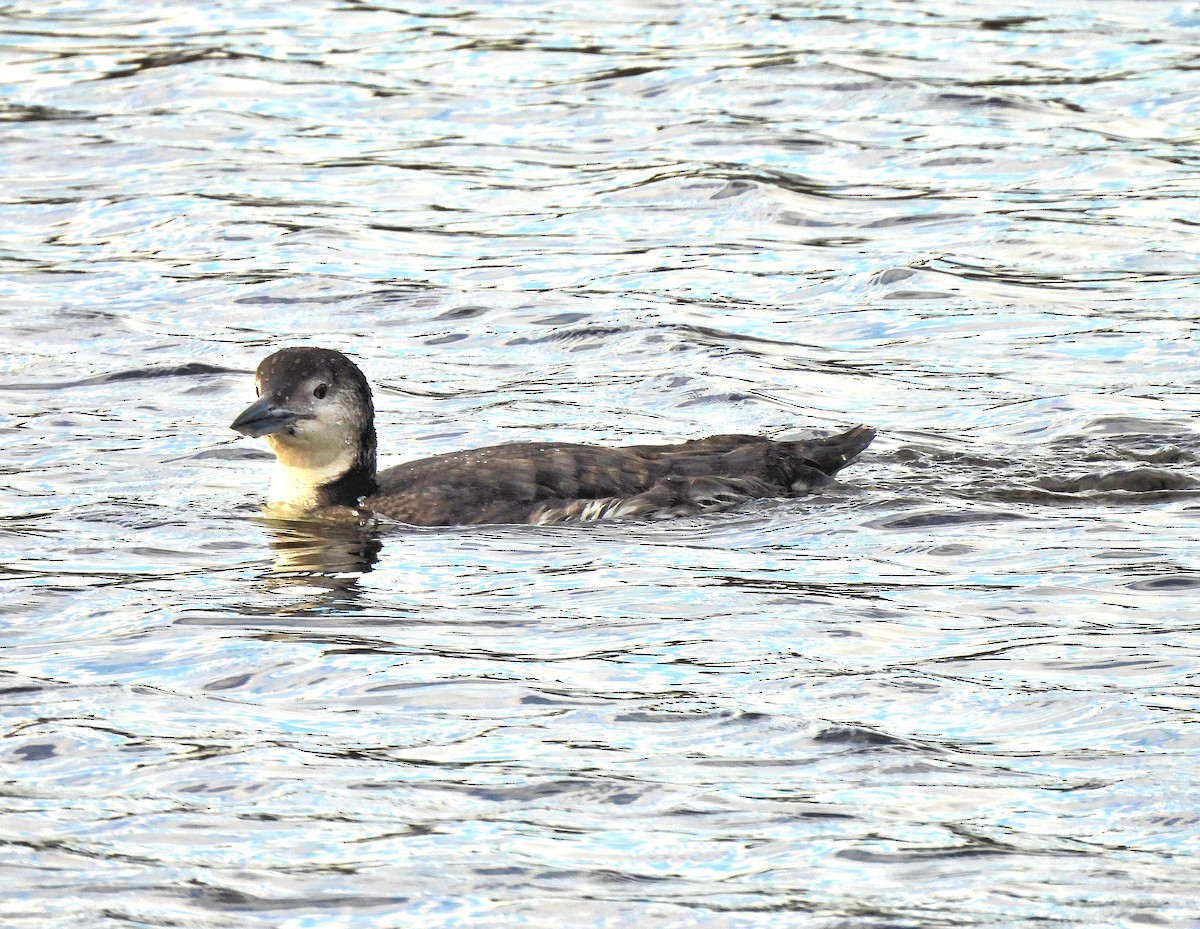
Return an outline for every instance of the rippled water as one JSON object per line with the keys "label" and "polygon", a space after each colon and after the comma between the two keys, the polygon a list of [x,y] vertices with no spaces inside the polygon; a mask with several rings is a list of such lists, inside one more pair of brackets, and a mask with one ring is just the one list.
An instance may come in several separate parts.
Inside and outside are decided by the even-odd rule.
{"label": "rippled water", "polygon": [[[1188,4],[927,2],[729,3],[119,3],[66,2],[4,6],[0,253],[2,507],[0,919],[6,927],[781,926],[1200,926],[1200,484],[1196,349],[1200,16]],[[529,437],[616,443],[734,431],[790,432],[871,423],[882,435],[828,493],[671,523],[352,532],[262,519],[267,454],[226,427],[252,395],[249,372],[273,348],[301,342],[351,351],[377,385],[383,461]]]}

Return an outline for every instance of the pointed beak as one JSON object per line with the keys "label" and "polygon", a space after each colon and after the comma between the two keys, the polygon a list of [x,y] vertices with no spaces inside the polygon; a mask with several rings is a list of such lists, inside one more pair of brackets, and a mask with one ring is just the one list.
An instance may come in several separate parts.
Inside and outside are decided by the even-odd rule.
{"label": "pointed beak", "polygon": [[307,414],[300,413],[275,405],[270,395],[262,397],[243,411],[231,424],[231,428],[247,436],[255,438],[278,432],[300,419],[305,418]]}

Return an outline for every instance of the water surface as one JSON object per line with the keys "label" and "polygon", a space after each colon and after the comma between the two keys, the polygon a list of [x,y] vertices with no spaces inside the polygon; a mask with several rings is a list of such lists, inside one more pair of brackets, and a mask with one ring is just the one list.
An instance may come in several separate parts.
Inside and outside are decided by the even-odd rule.
{"label": "water surface", "polygon": [[[304,3],[62,3],[4,8],[0,253],[0,534],[5,590],[0,607],[0,866],[5,927],[701,926],[706,927],[1199,926],[1200,590],[1196,334],[1200,15],[1173,3],[902,3]],[[250,371],[282,344],[316,344],[351,352],[375,384],[383,463],[499,441],[542,439],[623,443],[733,431],[787,434],[871,423],[882,435],[825,494],[671,523],[334,532],[260,517],[269,458],[226,426],[252,396]]]}

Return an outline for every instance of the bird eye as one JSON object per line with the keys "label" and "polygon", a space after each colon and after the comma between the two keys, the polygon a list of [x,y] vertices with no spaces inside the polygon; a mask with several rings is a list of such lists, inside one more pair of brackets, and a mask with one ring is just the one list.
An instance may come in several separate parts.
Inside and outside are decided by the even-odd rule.
{"label": "bird eye", "polygon": [[317,385],[313,392],[315,397],[318,399],[324,399],[327,394],[328,388],[327,384],[322,383]]}

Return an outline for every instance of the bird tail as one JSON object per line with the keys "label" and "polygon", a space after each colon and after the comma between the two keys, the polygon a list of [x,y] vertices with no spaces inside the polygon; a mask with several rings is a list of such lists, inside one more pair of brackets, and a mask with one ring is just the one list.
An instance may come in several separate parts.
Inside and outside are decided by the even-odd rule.
{"label": "bird tail", "polygon": [[870,444],[876,435],[876,430],[860,424],[840,434],[794,443],[797,453],[819,471],[831,476],[857,458]]}

